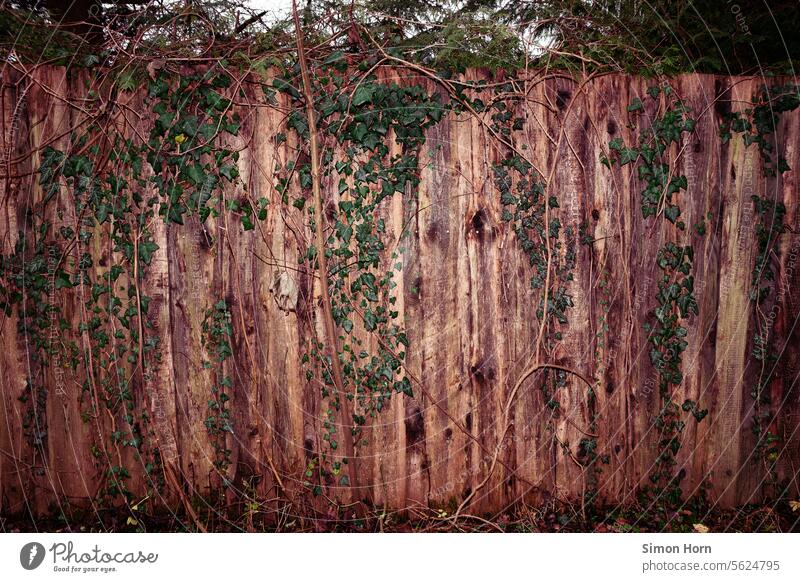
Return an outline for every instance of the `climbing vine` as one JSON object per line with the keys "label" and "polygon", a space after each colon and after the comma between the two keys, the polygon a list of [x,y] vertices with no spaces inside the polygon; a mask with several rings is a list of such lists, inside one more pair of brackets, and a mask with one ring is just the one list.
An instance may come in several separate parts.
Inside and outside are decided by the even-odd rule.
{"label": "climbing vine", "polygon": [[[162,351],[155,306],[169,299],[151,296],[147,277],[157,266],[160,223],[179,225],[196,217],[209,246],[218,252],[222,229],[208,228],[217,219],[234,215],[243,231],[255,231],[268,216],[269,199],[239,181],[238,152],[227,145],[242,127],[233,105],[243,94],[242,83],[217,67],[182,75],[156,68],[148,69],[142,117],[154,119],[150,126],[120,129],[107,113],[98,112],[91,124],[69,136],[69,146],[43,148],[38,169],[40,197],[24,209],[26,226],[10,255],[0,257],[0,307],[8,316],[17,309],[19,333],[31,343],[35,366],[18,398],[25,404],[24,433],[36,455],[46,456],[48,387],[69,371],[81,379],[83,421],[97,434],[91,450],[106,479],[101,495],[109,502],[133,503],[131,462],[143,464],[152,494],[164,487],[165,453],[144,387],[158,382]],[[398,395],[415,396],[405,362],[410,343],[398,303],[405,251],[403,233],[390,231],[387,207],[392,198],[403,197],[407,223],[417,199],[426,133],[450,113],[481,115],[500,152],[490,169],[503,216],[530,268],[531,313],[538,323],[546,358],[557,352],[574,303],[570,292],[580,245],[594,245],[586,220],[577,228],[562,224],[548,180],[525,155],[519,136],[526,122],[505,99],[482,100],[455,91],[448,100],[423,85],[400,83],[377,72],[377,60],[335,49],[311,70],[313,106],[323,146],[319,176],[326,190],[321,215],[312,203],[314,177],[309,153],[310,123],[296,65],[276,60],[272,84],[261,84],[269,106],[286,106],[286,130],[273,137],[286,156],[274,169],[273,181],[284,211],[302,219],[312,232],[323,224],[324,244],[297,236],[301,247],[299,271],[327,284],[336,335],[310,340],[302,362],[306,377],[322,398],[322,445],[309,444],[303,483],[315,496],[351,484],[344,466],[358,459],[341,455],[342,429],[336,413],[348,412],[344,427],[359,447],[368,444],[370,425]],[[656,252],[657,300],[647,324],[649,358],[658,379],[660,406],[653,424],[658,431],[658,460],[650,477],[657,493],[674,506],[681,502],[677,457],[688,418],[701,422],[709,413],[693,400],[677,401],[675,395],[684,378],[682,355],[688,348],[688,320],[698,312],[693,273],[695,257],[692,237],[705,234],[704,221],[688,231],[681,207],[689,179],[676,171],[677,150],[695,127],[690,110],[666,87],[648,90],[659,111],[629,147],[619,137],[609,142],[608,168],[632,164],[644,185],[639,200],[643,218],[654,228],[662,219],[672,239]],[[213,465],[229,488],[232,483],[233,388],[234,300],[218,297],[204,309],[200,326],[203,364],[213,378],[203,424],[214,447]],[[589,504],[597,496],[599,464],[610,462],[597,440],[595,387],[591,382],[585,398],[592,422],[577,444],[558,440],[552,425],[571,370],[543,365],[538,379],[555,450],[573,459],[585,472]],[[797,108],[796,88],[776,96],[768,92],[747,116],[733,113],[723,130],[745,134],[745,142],[758,144],[768,171],[784,172],[787,167],[780,155],[773,163],[769,134],[775,130],[773,112]],[[758,250],[752,284],[753,299],[762,306],[774,286],[773,259],[786,214],[784,205],[754,196]],[[756,407],[755,433],[773,473],[777,456],[768,395],[776,361],[767,329],[754,338],[753,357],[762,364],[758,384],[752,392]],[[605,288],[596,346],[608,343],[608,294]],[[648,104],[636,99],[627,110],[640,121]],[[332,370],[334,359],[343,369],[343,391],[336,388]],[[65,313],[60,306],[78,296],[80,313]],[[306,304],[299,311],[307,331],[315,324]],[[70,210],[56,202],[67,197]],[[610,285],[604,271],[600,288]],[[497,91],[512,93],[509,83]]]}
{"label": "climbing vine", "polygon": [[[310,244],[301,260],[313,268],[318,268],[316,258],[319,252],[326,253],[328,272],[324,274],[330,290],[332,314],[342,342],[333,355],[341,361],[346,397],[352,405],[352,431],[357,443],[366,444],[365,424],[387,407],[393,392],[414,396],[411,383],[402,366],[410,343],[399,318],[396,276],[402,269],[402,246],[391,252],[389,261],[382,257],[387,250],[386,237],[385,201],[398,194],[413,202],[419,182],[419,154],[427,129],[442,119],[447,107],[421,87],[380,80],[372,72],[360,76],[355,84],[348,82],[348,62],[344,53],[336,50],[311,77],[313,93],[325,96],[316,104],[319,129],[325,143],[337,144],[343,153],[336,158],[328,152],[323,159],[321,173],[336,191],[336,202],[325,208],[326,217],[315,216],[313,206],[305,204],[312,186],[311,161],[290,162],[278,170],[276,178],[285,203],[289,203],[287,174],[296,173],[303,195],[291,201],[293,206],[307,213],[310,229],[314,230],[319,219],[330,225],[325,250]],[[340,445],[333,413],[344,405],[334,386],[327,348],[317,339],[304,357],[307,379],[319,378],[323,397],[330,399],[323,438],[334,452]],[[273,87],[295,103],[287,123],[303,144],[308,141],[308,123],[302,112],[300,91],[291,83],[298,71],[291,68],[273,82]],[[323,480],[332,481],[341,471],[340,462],[331,462],[326,452],[313,462]],[[375,349],[368,349],[370,335],[376,342]],[[343,485],[349,483],[346,473],[338,478]],[[363,62],[359,68],[366,71],[369,63]]]}
{"label": "climbing vine", "polygon": [[214,384],[207,402],[208,414],[204,423],[213,443],[215,451],[214,466],[224,475],[230,464],[231,451],[226,442],[226,434],[233,434],[233,427],[228,403],[230,399],[229,391],[232,387],[231,377],[225,373],[224,362],[233,355],[231,340],[233,333],[229,308],[224,300],[220,300],[206,311],[201,327],[203,333],[202,342],[210,359],[203,361],[203,368],[214,370]]}
{"label": "climbing vine", "polygon": [[[754,230],[757,244],[757,253],[752,271],[750,297],[756,306],[755,331],[753,336],[751,355],[756,364],[758,372],[756,381],[750,392],[753,402],[753,432],[755,439],[755,455],[764,465],[767,485],[779,496],[781,490],[777,474],[777,463],[781,439],[774,429],[775,414],[769,390],[776,375],[779,357],[775,351],[772,330],[775,313],[765,314],[764,310],[776,286],[774,265],[778,252],[779,239],[786,230],[786,208],[783,203],[754,193],[751,197],[756,219]],[[800,105],[800,86],[789,84],[770,87],[764,85],[753,105],[742,112],[731,112],[726,114],[720,126],[720,133],[723,143],[729,142],[734,134],[741,134],[745,146],[756,145],[761,155],[763,175],[775,179],[790,169],[786,160],[777,149],[775,134],[782,114],[797,109]]]}
{"label": "climbing vine", "polygon": [[[492,167],[495,188],[499,191],[503,221],[509,224],[517,243],[533,271],[529,286],[531,292],[538,294],[534,313],[539,324],[541,343],[547,358],[551,359],[569,322],[567,312],[575,305],[569,288],[574,278],[578,244],[585,242],[585,233],[580,226],[564,225],[554,211],[559,208],[558,197],[547,192],[548,181],[554,176],[554,167],[549,176],[543,176],[526,157],[523,151],[527,146],[523,143],[516,144],[516,136],[525,126],[525,118],[515,115],[511,105],[503,100],[493,100],[487,109],[491,119],[490,130],[500,144],[502,156]],[[539,386],[545,405],[550,411],[547,426],[552,435],[554,445],[566,456],[579,465],[584,475],[583,509],[593,505],[596,497],[600,462],[609,463],[608,455],[599,453],[596,434],[595,411],[596,398],[593,385],[589,383],[586,395],[586,404],[591,420],[588,433],[574,445],[557,437],[553,421],[560,415],[559,393],[567,388],[570,371],[564,368],[543,366]],[[472,110],[482,111],[485,107],[481,98],[471,101]],[[502,91],[512,93],[514,88],[510,85],[501,87]],[[532,348],[538,354],[538,345]]]}
{"label": "climbing vine", "polygon": [[[130,502],[128,458],[142,464],[153,487],[164,485],[157,472],[163,461],[145,403],[136,385],[152,381],[152,369],[161,358],[159,340],[148,314],[152,298],[144,293],[143,282],[159,246],[154,240],[153,220],[181,223],[186,213],[195,213],[203,220],[218,214],[221,207],[240,212],[245,223],[251,208],[237,200],[222,200],[222,180],[233,181],[238,175],[235,152],[218,146],[219,135],[238,133],[238,117],[230,112],[232,102],[218,92],[231,86],[229,76],[212,71],[174,78],[162,70],[150,80],[144,103],[156,118],[145,139],[135,129],[127,134],[99,113],[83,132],[73,134],[68,149],[44,148],[38,170],[42,196],[26,209],[26,230],[21,232],[13,255],[2,257],[2,307],[8,315],[16,304],[20,334],[30,343],[41,372],[30,379],[20,399],[29,402],[31,437],[35,447],[42,448],[47,433],[43,373],[52,367],[84,371],[81,398],[84,422],[94,426],[97,434],[91,453],[106,468],[107,484],[103,492],[111,500],[119,496]],[[73,293],[82,303],[75,337],[69,335],[71,323],[58,307],[59,295]],[[56,202],[66,191],[75,213],[71,217]],[[211,399],[220,404],[219,415],[225,416],[223,392]],[[222,332],[211,326],[212,339],[219,340]],[[94,264],[93,256],[104,256],[102,264]],[[229,423],[215,427],[229,431]]]}
{"label": "climbing vine", "polygon": [[[650,477],[659,498],[663,497],[670,505],[679,505],[681,498],[680,481],[683,473],[675,473],[676,457],[681,446],[681,437],[686,425],[681,412],[688,412],[700,423],[709,411],[700,408],[696,402],[687,399],[681,406],[674,399],[674,390],[683,382],[682,353],[688,348],[686,320],[693,314],[699,314],[694,291],[693,263],[694,255],[693,246],[667,242],[657,253],[656,264],[662,274],[658,281],[657,305],[652,311],[652,320],[643,324],[650,344],[649,358],[657,374],[661,407],[653,425],[659,430],[659,453]],[[689,187],[687,177],[674,171],[675,156],[669,154],[671,146],[680,146],[683,134],[694,131],[695,121],[689,117],[690,111],[673,93],[670,86],[648,88],[648,96],[655,102],[663,96],[664,107],[659,109],[650,124],[641,130],[638,144],[627,148],[620,137],[609,142],[610,157],[600,158],[606,166],[635,164],[638,178],[646,184],[641,193],[642,217],[658,219],[661,215],[679,231],[687,230],[681,215],[679,195]],[[636,98],[627,111],[637,116],[645,111],[645,104]]]}
{"label": "climbing vine", "polygon": [[741,134],[745,146],[756,144],[762,157],[762,169],[765,176],[774,177],[788,170],[789,166],[781,153],[776,151],[773,136],[780,118],[783,113],[795,110],[800,106],[800,86],[791,84],[770,87],[765,85],[752,105],[741,112],[737,111],[726,113],[720,126],[721,143],[728,143],[733,134]]}

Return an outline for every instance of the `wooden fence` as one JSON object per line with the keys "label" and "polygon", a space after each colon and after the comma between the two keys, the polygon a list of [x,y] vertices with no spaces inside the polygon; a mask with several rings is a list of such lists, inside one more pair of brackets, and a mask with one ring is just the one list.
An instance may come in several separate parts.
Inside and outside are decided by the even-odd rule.
{"label": "wooden fence", "polygon": [[[550,397],[541,390],[541,373],[526,378],[512,402],[508,427],[501,420],[513,388],[535,354],[539,292],[531,289],[532,268],[507,221],[491,172],[501,150],[479,115],[451,115],[429,130],[421,159],[421,182],[418,197],[393,196],[382,203],[387,248],[398,253],[403,264],[396,305],[410,341],[406,366],[415,380],[413,397],[395,393],[388,409],[368,424],[366,441],[356,446],[360,495],[393,509],[417,506],[452,507],[476,490],[469,512],[499,511],[518,502],[539,503],[549,498],[578,499],[592,489],[607,503],[631,503],[647,481],[659,452],[659,388],[644,324],[657,303],[657,250],[668,240],[695,244],[694,275],[699,314],[690,316],[676,403],[691,399],[710,414],[699,424],[687,415],[677,459],[685,496],[703,489],[723,507],[758,501],[767,493],[768,459],[755,448],[753,391],[761,363],[753,358],[755,317],[765,318],[774,351],[781,356],[768,390],[777,458],[774,477],[797,494],[800,463],[800,327],[799,212],[797,170],[800,166],[800,114],[784,114],[774,137],[791,169],[777,178],[764,178],[760,153],[737,136],[723,144],[717,129],[726,111],[746,109],[760,91],[763,79],[687,75],[671,80],[675,91],[693,111],[697,127],[683,139],[677,170],[688,178],[688,190],[679,194],[687,229],[682,233],[664,221],[643,220],[635,165],[608,167],[600,162],[613,138],[636,143],[629,106],[638,97],[652,110],[646,91],[653,81],[610,74],[583,82],[556,76],[531,83],[525,125],[514,139],[553,180],[547,189],[560,200],[552,214],[575,233],[588,231],[592,244],[575,244],[576,267],[566,290],[573,303],[549,362],[581,372],[593,388],[571,373]],[[177,478],[161,488],[167,504],[176,504],[175,483],[187,494],[209,499],[222,480],[213,465],[215,449],[205,423],[213,378],[204,365],[201,324],[206,310],[223,298],[232,312],[231,402],[230,466],[224,475],[232,486],[262,500],[303,496],[306,469],[323,446],[321,423],[326,404],[317,385],[307,381],[301,359],[322,326],[318,319],[318,284],[298,262],[312,239],[303,210],[283,204],[275,188],[274,166],[295,156],[296,138],[280,144],[273,137],[284,129],[289,100],[280,94],[276,107],[266,104],[257,84],[245,84],[246,101],[237,104],[243,127],[230,144],[240,151],[241,188],[270,199],[268,218],[248,232],[229,213],[201,224],[194,216],[181,225],[152,224],[158,246],[143,284],[162,355],[145,383],[132,379],[136,414],[146,410],[163,461],[175,463]],[[135,500],[149,492],[146,460],[131,447],[114,446],[108,436],[124,421],[87,404],[85,365],[62,362],[40,369],[15,309],[0,318],[0,514],[52,514],[99,500],[111,465],[126,466]],[[87,90],[82,75],[68,76],[62,68],[37,67],[27,76],[7,65],[2,71],[2,134],[4,142],[0,214],[1,254],[9,256],[26,225],[26,210],[43,199],[38,173],[45,146],[68,150],[72,131],[85,119],[79,105]],[[772,256],[776,276],[770,297],[757,311],[751,296],[751,275],[758,253],[758,216],[751,200],[753,193],[785,204],[786,225]],[[66,325],[57,340],[84,349],[80,323],[88,318],[81,286],[59,289],[53,298]],[[121,95],[118,122],[146,128],[140,94]],[[70,190],[63,186],[49,211],[66,225],[77,223]],[[98,276],[115,258],[100,236],[90,249]],[[40,378],[47,390],[38,398],[26,398],[30,378]],[[328,204],[336,200],[335,184],[325,183]],[[428,91],[443,92],[430,80],[416,78]],[[65,258],[72,266],[81,257],[74,247]],[[707,235],[698,237],[693,226],[706,221]],[[488,472],[496,449],[499,463]]]}

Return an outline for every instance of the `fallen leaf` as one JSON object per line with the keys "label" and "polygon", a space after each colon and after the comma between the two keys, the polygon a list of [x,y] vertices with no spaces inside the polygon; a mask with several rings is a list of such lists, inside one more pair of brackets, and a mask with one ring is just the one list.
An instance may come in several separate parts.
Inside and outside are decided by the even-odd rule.
{"label": "fallen leaf", "polygon": [[151,79],[155,80],[157,76],[157,72],[164,67],[165,63],[164,59],[152,59],[148,64],[146,68]]}
{"label": "fallen leaf", "polygon": [[793,512],[800,512],[800,501],[790,501],[789,504]]}
{"label": "fallen leaf", "polygon": [[693,525],[694,530],[699,533],[707,533],[710,531],[708,527],[700,523]]}

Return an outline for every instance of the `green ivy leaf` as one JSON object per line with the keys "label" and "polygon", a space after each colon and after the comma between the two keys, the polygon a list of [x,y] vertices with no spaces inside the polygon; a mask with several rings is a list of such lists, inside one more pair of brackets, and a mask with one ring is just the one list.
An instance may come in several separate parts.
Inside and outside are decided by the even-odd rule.
{"label": "green ivy leaf", "polygon": [[624,166],[629,163],[634,162],[637,158],[639,153],[637,150],[628,148],[622,148],[620,155],[620,164]]}
{"label": "green ivy leaf", "polygon": [[664,212],[667,219],[674,224],[680,215],[680,208],[677,206],[667,206]]}
{"label": "green ivy leaf", "polygon": [[374,91],[374,85],[366,83],[362,83],[362,84],[358,86],[353,96],[353,105],[358,107],[372,100],[373,95]]}
{"label": "green ivy leaf", "polygon": [[631,104],[627,107],[627,111],[630,112],[638,111],[643,109],[643,104],[641,100],[637,97],[635,98],[634,98]]}
{"label": "green ivy leaf", "polygon": [[139,245],[139,258],[145,265],[150,265],[152,260],[152,254],[160,248],[155,242],[151,241],[146,241]]}
{"label": "green ivy leaf", "polygon": [[58,289],[65,288],[69,288],[73,286],[70,278],[68,274],[63,271],[59,271],[55,277],[55,288]]}

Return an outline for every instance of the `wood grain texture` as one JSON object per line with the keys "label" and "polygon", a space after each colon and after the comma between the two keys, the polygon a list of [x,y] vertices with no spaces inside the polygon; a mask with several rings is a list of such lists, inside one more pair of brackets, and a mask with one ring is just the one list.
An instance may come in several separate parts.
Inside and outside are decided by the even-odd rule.
{"label": "wood grain texture", "polygon": [[[678,197],[688,229],[683,233],[640,215],[640,183],[632,166],[607,168],[600,163],[611,139],[637,140],[626,106],[637,96],[645,102],[644,121],[654,114],[645,79],[608,74],[585,82],[556,78],[531,85],[527,101],[513,105],[526,124],[512,139],[544,174],[554,175],[547,194],[559,197],[553,215],[576,236],[582,224],[596,240],[591,246],[575,243],[576,267],[566,289],[574,303],[549,362],[577,370],[595,383],[592,403],[585,383],[571,374],[553,396],[559,408],[549,408],[541,388],[543,373],[531,374],[510,404],[509,428],[501,421],[513,387],[535,355],[539,293],[531,288],[532,269],[506,222],[491,171],[504,152],[482,121],[467,114],[451,115],[429,130],[420,157],[420,188],[382,202],[387,251],[400,255],[396,308],[409,336],[408,370],[423,383],[412,398],[401,395],[370,425],[356,451],[361,492],[330,488],[341,499],[370,497],[376,505],[394,509],[429,506],[453,509],[479,486],[469,512],[497,512],[521,502],[539,503],[551,497],[578,499],[592,486],[607,503],[630,503],[648,479],[657,455],[658,376],[650,363],[645,322],[656,303],[658,249],[667,241],[695,245],[694,273],[699,314],[690,318],[683,380],[674,400],[692,399],[711,412],[701,424],[688,418],[677,459],[685,494],[705,489],[722,507],[757,501],[765,494],[763,462],[754,453],[752,388],[757,374],[752,356],[755,311],[750,295],[751,274],[758,251],[752,193],[785,203],[787,225],[776,250],[776,281],[772,299],[761,309],[774,313],[773,345],[781,357],[770,392],[781,453],[776,470],[797,495],[800,463],[800,299],[800,208],[796,167],[800,168],[800,113],[785,114],[775,138],[792,169],[776,180],[762,177],[759,152],[736,136],[725,146],[717,133],[722,111],[743,109],[760,90],[761,79],[684,75],[671,83],[697,117],[696,131],[684,137],[679,165],[690,186]],[[321,420],[327,406],[316,383],[307,381],[300,360],[321,328],[318,280],[298,261],[313,240],[304,212],[280,202],[274,171],[296,155],[296,137],[277,143],[290,103],[283,95],[270,107],[256,84],[246,84],[237,106],[243,121],[240,134],[227,144],[240,151],[241,184],[229,186],[231,196],[270,199],[268,218],[246,233],[235,216],[225,214],[202,224],[195,216],[181,226],[155,221],[152,227],[159,249],[146,272],[142,292],[151,297],[148,320],[159,341],[160,357],[151,359],[144,381],[134,376],[134,401],[153,418],[153,443],[173,466],[185,494],[208,498],[226,481],[263,499],[304,499],[303,472],[323,445]],[[86,366],[45,370],[47,436],[42,456],[26,439],[24,393],[27,378],[38,373],[16,312],[0,319],[0,514],[48,514],[74,506],[91,507],[108,469],[90,451],[105,446],[116,419],[83,416],[93,379]],[[42,200],[36,174],[44,145],[69,149],[69,130],[83,119],[68,103],[85,94],[83,80],[56,68],[38,67],[27,78],[7,65],[3,68],[0,115],[4,152],[0,182],[0,249],[8,256],[25,227],[26,209]],[[223,475],[214,469],[214,446],[204,426],[213,379],[201,340],[203,315],[220,298],[231,308],[234,356],[224,364],[232,382],[230,407],[234,433],[226,438],[232,463]],[[71,325],[62,339],[85,347],[87,339],[79,330],[87,290],[77,287],[55,294],[60,314]],[[120,258],[111,251],[107,224],[86,249],[74,248],[66,261],[72,266],[84,250],[92,255],[98,277]],[[148,490],[143,461],[127,450],[109,452],[133,474],[128,485],[137,496]],[[63,186],[49,217],[76,224],[73,199]],[[274,295],[273,282],[281,275],[297,289],[297,305],[289,309]],[[596,433],[597,454],[605,460],[588,470],[579,443]],[[430,80],[405,79],[395,71],[381,73],[382,79],[421,83],[431,92],[442,92]],[[339,201],[334,183],[323,180],[324,204],[330,208]],[[149,123],[121,113],[115,122],[142,130]],[[710,213],[705,237],[694,236],[692,227]],[[164,503],[176,509],[176,492],[165,491]],[[367,349],[376,349],[375,339],[359,329]],[[488,476],[494,450],[502,462]],[[139,96],[128,96],[130,109],[142,106]],[[467,80],[482,79],[481,72],[469,71]],[[333,141],[321,144],[340,156]],[[555,251],[563,261],[566,246]]]}

